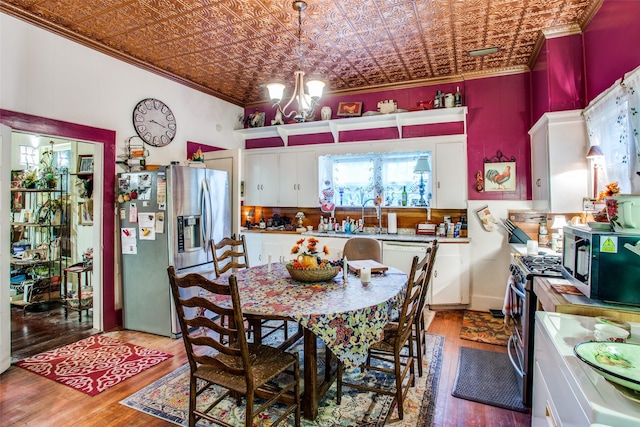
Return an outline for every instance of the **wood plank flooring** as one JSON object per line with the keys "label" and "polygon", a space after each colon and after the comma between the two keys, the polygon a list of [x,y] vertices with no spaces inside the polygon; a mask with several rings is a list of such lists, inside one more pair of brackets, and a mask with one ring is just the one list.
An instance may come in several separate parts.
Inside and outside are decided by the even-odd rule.
{"label": "wood plank flooring", "polygon": [[78,311],[69,311],[69,316],[65,320],[64,309],[60,302],[51,302],[41,305],[31,305],[25,313],[22,307],[11,306],[11,353],[12,363],[39,353],[70,344],[100,331],[92,328],[91,310],[88,316],[84,310],[80,321]]}
{"label": "wood plank flooring", "polygon": [[[174,357],[148,370],[141,373],[94,397],[89,396],[27,371],[13,366],[0,376],[0,425],[5,426],[53,426],[57,427],[76,426],[173,426],[173,424],[120,405],[119,401],[186,363],[182,341],[133,331],[112,331],[107,335],[139,345],[171,353]],[[462,322],[463,311],[438,311],[428,332],[445,336],[445,342],[442,369],[439,385],[434,426],[502,426],[517,427],[530,425],[530,415],[511,411],[471,402],[451,396],[456,373],[459,347],[463,346],[505,352],[507,348],[459,339]]]}

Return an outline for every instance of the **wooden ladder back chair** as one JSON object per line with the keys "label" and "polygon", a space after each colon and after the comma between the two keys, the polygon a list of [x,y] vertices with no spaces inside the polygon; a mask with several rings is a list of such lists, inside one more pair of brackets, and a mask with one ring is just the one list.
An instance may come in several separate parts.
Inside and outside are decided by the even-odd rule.
{"label": "wooden ladder back chair", "polygon": [[[212,240],[210,242],[215,272],[218,277],[222,274],[232,269],[236,269],[249,268],[249,262],[245,238],[242,234],[239,239],[236,239],[235,236],[223,238],[220,242],[216,243]],[[218,251],[225,249],[222,254],[218,255]],[[240,258],[242,258],[242,262],[240,262]]]}
{"label": "wooden ladder back chair", "polygon": [[382,262],[381,250],[380,243],[375,239],[367,237],[353,237],[348,239],[344,246],[343,253],[345,257],[347,257],[348,261],[357,260],[365,260],[370,259],[378,262]]}
{"label": "wooden ladder back chair", "polygon": [[[189,408],[189,426],[194,426],[199,419],[205,419],[217,424],[230,425],[210,414],[212,410],[228,396],[236,397],[240,405],[240,396],[244,396],[246,404],[245,427],[254,426],[254,417],[276,402],[284,403],[281,414],[273,424],[278,425],[294,412],[296,426],[300,426],[300,404],[299,363],[298,356],[273,347],[247,342],[236,277],[230,276],[227,284],[213,282],[198,274],[193,273],[177,278],[174,267],[170,266],[167,270],[190,369]],[[225,392],[205,409],[197,409],[197,398],[204,390],[215,385],[224,388]],[[265,400],[259,407],[254,408],[256,395]],[[223,316],[232,319],[228,324],[221,323]],[[286,378],[283,373],[291,376],[291,381],[282,384]],[[198,390],[198,380],[202,380],[205,384]],[[271,381],[278,375],[279,386]],[[219,336],[230,337],[223,342]]]}
{"label": "wooden ladder back chair", "polygon": [[[217,243],[212,240],[210,243],[216,276],[218,277],[230,270],[249,268],[249,260],[245,236],[242,234],[238,240],[234,235],[231,237],[226,237]],[[287,321],[266,321],[248,316],[250,319],[250,332],[253,332],[255,337],[259,337],[258,342],[281,329],[283,329],[284,341],[287,341],[289,337]],[[224,250],[220,256],[217,252]],[[256,328],[262,329],[257,332]],[[268,332],[262,333],[263,329]]]}
{"label": "wooden ladder back chair", "polygon": [[[367,386],[362,383],[343,383],[343,369],[342,364],[338,363],[337,388],[337,403],[340,405],[343,385],[354,388],[394,396],[398,404],[398,413],[399,419],[403,419],[403,404],[410,387],[415,386],[415,372],[412,339],[413,325],[418,312],[420,299],[426,272],[417,267],[422,264],[416,255],[413,259],[411,271],[408,277],[408,281],[406,295],[401,308],[398,322],[391,322],[385,327],[383,340],[375,343],[370,347],[367,360],[363,368],[382,372],[393,375],[395,379],[395,390],[381,389]],[[392,368],[386,367],[389,365],[372,365],[371,358],[392,364]]]}
{"label": "wooden ladder back chair", "polygon": [[431,245],[427,248],[425,256],[419,264],[418,268],[424,271],[424,282],[420,298],[418,310],[415,321],[414,328],[414,341],[416,345],[416,350],[418,369],[418,376],[422,376],[422,370],[423,356],[426,351],[426,328],[424,316],[425,314],[426,302],[432,274],[437,252],[439,247],[438,240],[433,240]]}

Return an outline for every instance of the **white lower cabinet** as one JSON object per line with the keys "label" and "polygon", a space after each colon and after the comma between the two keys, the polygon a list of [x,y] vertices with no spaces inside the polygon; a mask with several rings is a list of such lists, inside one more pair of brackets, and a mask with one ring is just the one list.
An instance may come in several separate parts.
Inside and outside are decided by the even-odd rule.
{"label": "white lower cabinet", "polygon": [[[285,234],[273,233],[245,232],[244,234],[249,255],[250,267],[269,263],[269,256],[272,262],[282,262],[294,259],[296,255],[291,253],[291,250],[299,239],[311,237],[298,234]],[[319,237],[315,237],[319,241],[318,245],[320,250],[325,246],[329,249],[329,255],[320,254],[321,258],[336,259],[340,258],[345,243],[347,239],[343,238]]]}
{"label": "white lower cabinet", "polygon": [[429,290],[428,304],[433,305],[446,305],[469,304],[470,298],[470,245],[465,243],[440,243],[432,275],[431,284]]}
{"label": "white lower cabinet", "polygon": [[[469,243],[440,243],[437,254],[428,295],[428,305],[453,305],[468,304],[470,299],[470,258]],[[409,274],[412,260],[414,256],[423,257],[426,244],[386,241],[383,244],[383,263],[388,266],[396,268]]]}
{"label": "white lower cabinet", "polygon": [[261,261],[262,253],[262,235],[258,233],[241,233],[244,235],[247,248],[248,257],[249,261],[249,266],[255,266],[263,264]]}

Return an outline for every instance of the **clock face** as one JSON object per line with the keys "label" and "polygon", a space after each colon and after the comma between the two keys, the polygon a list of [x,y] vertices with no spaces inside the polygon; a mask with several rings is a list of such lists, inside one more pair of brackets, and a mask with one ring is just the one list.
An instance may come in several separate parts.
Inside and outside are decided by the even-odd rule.
{"label": "clock face", "polygon": [[152,98],[148,98],[139,102],[136,106],[133,112],[133,124],[137,134],[148,144],[153,146],[160,147],[164,146],[170,143],[175,136],[177,127],[175,118],[169,107],[161,101]]}

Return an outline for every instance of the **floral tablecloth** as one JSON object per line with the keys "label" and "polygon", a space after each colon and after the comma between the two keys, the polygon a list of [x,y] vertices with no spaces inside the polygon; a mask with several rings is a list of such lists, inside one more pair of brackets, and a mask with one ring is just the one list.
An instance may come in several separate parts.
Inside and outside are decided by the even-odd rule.
{"label": "floral tablecloth", "polygon": [[[236,272],[243,312],[260,315],[288,317],[297,321],[304,327],[309,329],[348,367],[358,366],[365,362],[368,349],[370,345],[382,339],[383,328],[390,320],[398,316],[400,307],[406,293],[407,275],[399,270],[391,268],[384,274],[374,274],[369,284],[364,286],[356,275],[349,274],[347,282],[343,281],[342,272],[329,282],[311,283],[297,282],[290,277],[284,263],[271,264],[271,270],[265,265],[254,267]],[[217,280],[228,280],[228,274]]]}

